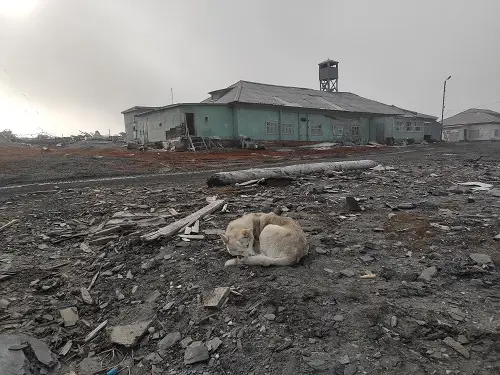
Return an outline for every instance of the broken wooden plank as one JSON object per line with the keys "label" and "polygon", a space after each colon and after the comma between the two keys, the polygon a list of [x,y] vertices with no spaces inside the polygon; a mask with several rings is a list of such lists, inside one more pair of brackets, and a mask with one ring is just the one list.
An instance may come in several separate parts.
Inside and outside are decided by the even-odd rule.
{"label": "broken wooden plank", "polygon": [[181,234],[178,236],[184,239],[195,240],[200,240],[205,238],[204,235],[197,234],[184,235],[186,234]]}
{"label": "broken wooden plank", "polygon": [[193,225],[191,228],[191,233],[197,234],[199,233],[200,223],[198,219]]}
{"label": "broken wooden plank", "polygon": [[230,288],[228,287],[217,287],[208,295],[204,302],[204,307],[209,308],[218,309],[223,305],[230,293]]}
{"label": "broken wooden plank", "polygon": [[168,237],[173,235],[177,233],[181,229],[191,225],[198,220],[203,217],[215,211],[224,205],[225,201],[223,200],[216,200],[203,208],[187,216],[182,219],[168,225],[153,232],[143,235],[141,238],[146,241],[151,241],[157,239],[161,237]]}
{"label": "broken wooden plank", "polygon": [[184,235],[188,235],[191,234],[192,230],[192,229],[193,228],[188,226],[184,228]]}
{"label": "broken wooden plank", "polygon": [[12,220],[4,225],[0,227],[0,232],[4,230],[5,229],[6,229],[14,224],[20,220],[16,219],[13,219],[15,220]]}
{"label": "broken wooden plank", "polygon": [[105,320],[100,324],[84,338],[85,343],[91,340],[96,337],[99,332],[103,329],[104,329],[108,322],[108,320]]}
{"label": "broken wooden plank", "polygon": [[71,348],[73,343],[70,339],[61,349],[59,353],[60,356],[64,356],[67,355]]}

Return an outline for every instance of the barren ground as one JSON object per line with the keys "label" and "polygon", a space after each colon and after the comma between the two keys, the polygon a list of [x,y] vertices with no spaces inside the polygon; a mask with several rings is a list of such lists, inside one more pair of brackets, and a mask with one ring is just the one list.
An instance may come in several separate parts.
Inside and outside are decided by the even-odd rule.
{"label": "barren ground", "polygon": [[[202,179],[166,178],[146,185],[93,185],[5,195],[0,201],[0,227],[14,219],[20,220],[1,232],[0,273],[7,276],[0,284],[0,298],[5,300],[0,307],[0,335],[26,333],[44,341],[56,355],[69,340],[73,342],[67,354],[58,356],[61,367],[56,373],[85,375],[116,365],[126,358],[132,374],[354,374],[500,374],[500,242],[493,239],[500,231],[500,203],[495,191],[474,191],[458,182],[479,181],[500,189],[500,144],[494,143],[418,146],[360,156],[396,168],[388,171],[345,172],[333,177],[309,176],[284,187],[208,188]],[[215,231],[224,230],[229,221],[247,212],[269,211],[280,207],[303,226],[311,245],[310,253],[298,266],[274,268],[223,268],[229,257]],[[202,208],[212,196],[227,200],[228,212],[216,212],[199,223],[203,240],[182,241],[179,237],[144,243],[139,236]],[[80,177],[85,174],[71,163],[71,175],[36,170],[39,162],[21,155],[22,163],[2,157],[3,184]],[[223,342],[204,360],[191,366],[184,363],[185,350],[179,341],[161,351],[158,342],[174,332],[209,346],[217,336]],[[108,328],[133,323],[148,322],[150,329],[129,348],[112,343],[107,328],[87,343],[83,338],[106,319]],[[111,242],[94,245],[95,232],[114,226],[107,223],[115,213],[124,211],[135,214],[134,223],[110,230]],[[231,287],[228,300],[219,310],[208,310],[202,303],[215,287]],[[59,310],[76,306],[79,318],[75,326],[65,327]],[[345,204],[345,196],[356,196],[365,210],[353,213]],[[91,173],[108,168],[107,156],[99,159],[83,158],[94,163]],[[92,304],[83,302],[80,289],[89,287],[94,276],[98,275],[90,290]],[[437,274],[427,280],[417,278],[428,267],[436,267]],[[50,166],[67,160],[63,154],[49,154]],[[489,255],[491,262],[474,261],[469,255],[477,253]],[[135,157],[137,171],[150,162]],[[242,157],[239,162],[251,166],[253,158]],[[22,174],[14,174],[16,164],[24,166]],[[193,158],[192,154],[175,153],[176,157]],[[404,203],[414,203],[414,207],[393,208]],[[216,165],[223,169],[224,159],[218,157]],[[172,217],[172,207],[180,214]],[[361,278],[372,272],[374,278]]]}

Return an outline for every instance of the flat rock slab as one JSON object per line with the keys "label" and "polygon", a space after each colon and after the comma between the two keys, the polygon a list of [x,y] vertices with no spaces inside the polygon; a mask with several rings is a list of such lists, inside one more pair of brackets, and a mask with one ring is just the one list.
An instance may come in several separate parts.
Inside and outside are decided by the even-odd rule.
{"label": "flat rock slab", "polygon": [[469,350],[459,343],[452,338],[450,337],[446,337],[443,341],[444,343],[456,351],[464,357],[468,359],[469,357],[470,359],[470,354]]}
{"label": "flat rock slab", "polygon": [[164,352],[169,348],[173,346],[178,342],[181,341],[181,336],[180,332],[176,331],[177,332],[172,332],[166,335],[158,344],[158,348],[160,352]]}
{"label": "flat rock slab", "polygon": [[492,259],[489,255],[485,254],[477,253],[473,253],[469,255],[471,259],[475,262],[480,265],[490,264],[493,263]]}
{"label": "flat rock slab", "polygon": [[[0,374],[5,375],[28,375],[35,374],[34,368],[44,367],[47,370],[46,375],[55,375],[57,371],[58,362],[56,357],[45,343],[28,335],[20,334],[22,335],[0,335]],[[39,363],[31,363],[25,355],[23,349],[29,345]]]}
{"label": "flat rock slab", "polygon": [[71,307],[60,310],[60,314],[64,321],[64,326],[67,327],[71,327],[76,325],[79,318],[78,311],[76,307]]}
{"label": "flat rock slab", "polygon": [[186,350],[184,356],[184,364],[188,365],[200,362],[208,361],[209,357],[209,353],[207,347],[200,341],[196,341],[191,344]]}
{"label": "flat rock slab", "polygon": [[418,279],[428,282],[430,282],[434,276],[435,277],[437,274],[437,268],[434,266],[426,268],[419,276]]}
{"label": "flat rock slab", "polygon": [[131,347],[135,346],[138,342],[146,333],[152,322],[152,320],[140,322],[133,324],[118,326],[110,327],[110,339],[113,343],[127,347]]}
{"label": "flat rock slab", "polygon": [[315,370],[318,371],[325,371],[329,369],[332,365],[332,359],[330,354],[322,352],[312,352],[310,356],[308,357],[303,357],[304,362],[310,367]]}
{"label": "flat rock slab", "polygon": [[209,308],[216,309],[220,309],[220,308],[224,303],[229,295],[230,291],[230,287],[217,287],[208,295],[204,302],[204,307]]}

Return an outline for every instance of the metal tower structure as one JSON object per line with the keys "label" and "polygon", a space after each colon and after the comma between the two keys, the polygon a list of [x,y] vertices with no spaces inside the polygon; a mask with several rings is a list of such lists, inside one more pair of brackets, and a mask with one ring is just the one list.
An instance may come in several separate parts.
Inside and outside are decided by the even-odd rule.
{"label": "metal tower structure", "polygon": [[338,92],[338,62],[333,60],[328,59],[318,64],[319,66],[319,74],[320,90],[330,92]]}

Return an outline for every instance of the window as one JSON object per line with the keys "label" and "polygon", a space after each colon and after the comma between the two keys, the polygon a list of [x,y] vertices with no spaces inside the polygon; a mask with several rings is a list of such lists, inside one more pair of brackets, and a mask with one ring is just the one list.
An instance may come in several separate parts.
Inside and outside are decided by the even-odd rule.
{"label": "window", "polygon": [[406,122],[405,127],[405,131],[407,132],[411,132],[412,130],[412,124],[409,120],[409,122]]}
{"label": "window", "polygon": [[276,121],[266,121],[266,134],[278,134],[278,122]]}
{"label": "window", "polygon": [[479,138],[479,130],[477,129],[475,130],[469,130],[468,133],[468,138],[471,139],[475,139]]}
{"label": "window", "polygon": [[351,135],[354,136],[360,136],[360,127],[356,125],[351,127]]}
{"label": "window", "polygon": [[334,136],[343,136],[343,133],[344,129],[342,125],[333,125],[333,129],[332,131]]}
{"label": "window", "polygon": [[207,116],[206,115],[204,119],[205,123],[208,123],[209,121],[209,117]]}
{"label": "window", "polygon": [[422,130],[422,124],[420,122],[416,122],[415,124],[414,131],[417,132],[421,132]]}
{"label": "window", "polygon": [[403,123],[399,121],[398,120],[395,124],[395,130],[400,131],[404,130],[403,129]]}
{"label": "window", "polygon": [[311,124],[311,136],[322,136],[322,125],[320,124]]}
{"label": "window", "polygon": [[285,135],[292,135],[293,133],[292,124],[288,123],[282,123],[282,134]]}
{"label": "window", "polygon": [[499,137],[500,135],[500,129],[495,129],[494,134],[495,137]]}

